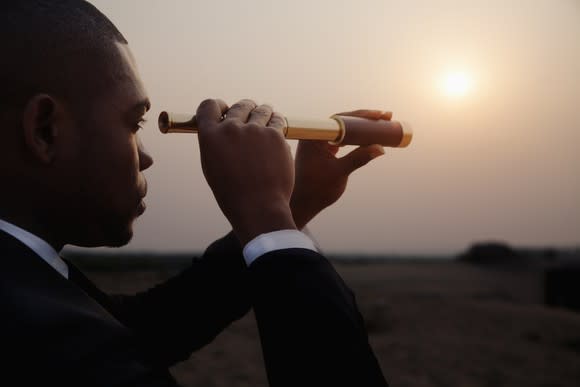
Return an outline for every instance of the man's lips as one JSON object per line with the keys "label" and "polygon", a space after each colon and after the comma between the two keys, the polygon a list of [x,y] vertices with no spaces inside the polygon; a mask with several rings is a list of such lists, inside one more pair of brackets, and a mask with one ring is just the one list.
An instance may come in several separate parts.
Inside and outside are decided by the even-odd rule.
{"label": "man's lips", "polygon": [[143,214],[144,213],[146,209],[146,205],[142,198],[139,203],[137,207],[137,214],[138,216]]}
{"label": "man's lips", "polygon": [[137,208],[137,216],[141,215],[145,212],[146,208],[146,203],[145,205],[144,199],[147,194],[148,188],[146,179],[142,179],[142,184],[139,185],[138,190],[140,200],[138,205]]}

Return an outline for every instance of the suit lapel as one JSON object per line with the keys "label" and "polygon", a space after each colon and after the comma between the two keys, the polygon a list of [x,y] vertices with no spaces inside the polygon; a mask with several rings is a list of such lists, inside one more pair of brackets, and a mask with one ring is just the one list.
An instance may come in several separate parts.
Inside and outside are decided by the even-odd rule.
{"label": "suit lapel", "polygon": [[81,289],[90,297],[96,301],[102,306],[110,313],[112,313],[113,307],[112,308],[110,297],[104,293],[70,261],[64,258],[63,259],[67,265],[69,269],[69,280],[79,287]]}
{"label": "suit lapel", "polygon": [[73,265],[66,261],[69,267],[69,274],[70,280],[65,278],[34,252],[14,237],[0,230],[0,262],[4,268],[0,272],[0,285],[5,284],[7,288],[18,289],[32,295],[36,294],[40,297],[64,304],[81,312],[88,313],[99,318],[120,324],[108,309],[107,296],[103,293]]}

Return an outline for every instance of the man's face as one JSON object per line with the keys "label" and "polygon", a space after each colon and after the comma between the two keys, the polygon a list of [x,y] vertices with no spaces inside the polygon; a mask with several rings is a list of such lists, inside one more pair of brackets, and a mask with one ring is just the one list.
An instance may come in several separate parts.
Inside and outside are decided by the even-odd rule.
{"label": "man's face", "polygon": [[[127,45],[117,44],[119,63],[114,64],[114,68],[106,70],[113,72],[112,80],[105,85],[105,91],[92,99],[88,116],[77,122],[79,134],[77,141],[78,148],[75,154],[74,179],[78,181],[75,196],[77,203],[69,208],[80,213],[72,216],[81,229],[67,231],[74,237],[68,243],[84,246],[120,246],[128,243],[133,234],[133,221],[146,210],[142,199],[146,195],[147,185],[142,171],[152,165],[152,159],[144,150],[137,135],[145,113],[149,108],[149,101],[136,69],[134,61]],[[94,77],[99,78],[98,70]]]}

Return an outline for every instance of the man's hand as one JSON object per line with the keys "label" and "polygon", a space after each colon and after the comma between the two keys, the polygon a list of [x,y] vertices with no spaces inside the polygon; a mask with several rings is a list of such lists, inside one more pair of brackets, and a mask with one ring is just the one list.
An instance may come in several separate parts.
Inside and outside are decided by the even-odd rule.
{"label": "man's hand", "polygon": [[[344,192],[346,188],[348,177],[355,170],[365,165],[371,160],[385,153],[381,145],[361,146],[344,156],[339,158],[335,157],[340,147],[332,145],[325,141],[313,141],[301,140],[298,145],[295,163],[295,184],[291,199],[291,208],[297,228],[301,229],[322,210],[336,202]],[[359,110],[355,111],[339,113],[339,115],[360,117],[375,120],[379,119],[388,120],[392,119],[392,113],[375,110]]]}
{"label": "man's hand", "polygon": [[196,114],[197,119],[202,168],[205,176],[223,213],[229,220],[242,246],[258,235],[275,230],[296,228],[289,206],[289,201],[293,189],[294,171],[291,153],[282,133],[285,122],[284,118],[278,113],[273,112],[271,107],[266,105],[257,106],[252,100],[241,100],[230,108],[221,100],[206,100],[200,104]]}

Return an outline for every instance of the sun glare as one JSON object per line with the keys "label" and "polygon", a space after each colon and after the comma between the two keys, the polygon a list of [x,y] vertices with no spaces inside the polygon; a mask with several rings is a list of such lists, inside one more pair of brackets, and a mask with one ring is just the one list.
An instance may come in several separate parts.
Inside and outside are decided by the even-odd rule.
{"label": "sun glare", "polygon": [[457,98],[466,96],[471,90],[472,86],[472,81],[471,77],[467,74],[463,72],[455,72],[449,73],[443,78],[442,87],[443,93],[449,97],[453,97]]}

